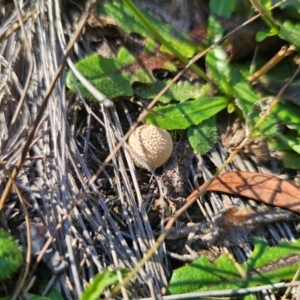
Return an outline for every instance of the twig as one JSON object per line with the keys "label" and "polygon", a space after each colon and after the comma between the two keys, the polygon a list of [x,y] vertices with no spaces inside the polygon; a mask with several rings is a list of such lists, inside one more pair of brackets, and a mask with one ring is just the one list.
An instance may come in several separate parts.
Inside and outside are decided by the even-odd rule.
{"label": "twig", "polygon": [[279,52],[260,69],[257,71],[252,75],[248,77],[248,82],[251,83],[252,83],[262,76],[266,73],[276,65],[284,58],[290,55],[296,50],[295,46],[290,46],[289,48],[285,48],[287,47],[285,46],[281,48]]}

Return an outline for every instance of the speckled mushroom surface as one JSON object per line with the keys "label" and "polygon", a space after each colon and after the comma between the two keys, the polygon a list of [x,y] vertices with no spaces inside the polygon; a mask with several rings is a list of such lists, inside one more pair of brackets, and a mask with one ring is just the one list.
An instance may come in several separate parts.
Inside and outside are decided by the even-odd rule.
{"label": "speckled mushroom surface", "polygon": [[[155,126],[146,124],[135,129],[129,138],[128,142],[130,146],[139,157],[145,160],[152,169],[158,168],[166,162],[170,156],[172,152],[173,148],[173,142],[171,137],[169,133],[165,130]],[[143,168],[145,168],[137,157],[132,152],[131,155],[132,159],[136,166]]]}

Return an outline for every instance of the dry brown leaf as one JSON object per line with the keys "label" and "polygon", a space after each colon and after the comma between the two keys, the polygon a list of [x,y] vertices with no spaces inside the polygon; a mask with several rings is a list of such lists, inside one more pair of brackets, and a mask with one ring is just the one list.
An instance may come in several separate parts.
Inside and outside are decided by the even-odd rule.
{"label": "dry brown leaf", "polygon": [[[300,189],[290,182],[274,176],[254,172],[234,171],[224,173],[218,176],[214,182],[208,187],[207,191],[222,192],[242,196],[271,205],[289,209],[300,214]],[[203,184],[186,199],[186,203],[193,198],[202,190]]]}

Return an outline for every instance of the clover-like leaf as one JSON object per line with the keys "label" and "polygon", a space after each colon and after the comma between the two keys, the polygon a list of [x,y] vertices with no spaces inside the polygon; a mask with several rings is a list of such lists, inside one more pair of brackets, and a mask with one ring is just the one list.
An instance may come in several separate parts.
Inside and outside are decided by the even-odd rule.
{"label": "clover-like leaf", "polygon": [[216,123],[215,116],[204,121],[197,125],[192,126],[187,130],[188,139],[193,149],[200,154],[204,154],[210,150],[211,150],[215,143],[217,142],[218,138]]}
{"label": "clover-like leaf", "polygon": [[0,230],[0,280],[7,278],[9,276],[16,271],[21,266],[23,258],[22,253],[19,248],[17,244],[10,234],[5,231],[1,229]]}
{"label": "clover-like leaf", "polygon": [[[133,96],[132,84],[136,82],[153,84],[155,81],[152,71],[156,69],[164,69],[170,71],[176,71],[176,66],[169,61],[170,57],[168,54],[160,52],[156,53],[151,53],[143,52],[140,56],[136,57],[126,49],[122,47],[119,51],[116,58],[105,58],[97,54],[94,54],[81,60],[75,65],[78,70],[85,78],[108,98],[115,98],[121,96]],[[74,82],[73,74],[69,71],[66,81],[68,88],[75,92],[77,91]],[[92,100],[95,98],[78,82],[78,86],[79,86],[83,95]]]}

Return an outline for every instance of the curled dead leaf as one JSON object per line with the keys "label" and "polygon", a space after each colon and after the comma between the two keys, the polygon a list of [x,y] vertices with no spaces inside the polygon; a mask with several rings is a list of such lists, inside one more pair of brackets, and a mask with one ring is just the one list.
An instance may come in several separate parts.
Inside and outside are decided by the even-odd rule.
{"label": "curled dead leaf", "polygon": [[[263,174],[254,172],[235,171],[224,173],[218,176],[214,182],[208,187],[207,191],[222,192],[242,196],[271,205],[288,209],[295,212],[300,213],[300,189],[290,182],[271,175]],[[186,202],[190,201],[200,192],[203,187],[203,185],[186,198]]]}

